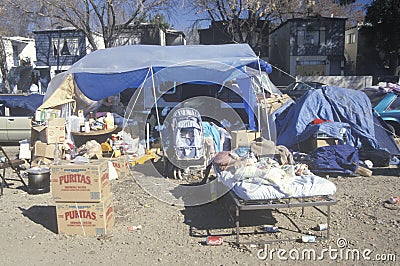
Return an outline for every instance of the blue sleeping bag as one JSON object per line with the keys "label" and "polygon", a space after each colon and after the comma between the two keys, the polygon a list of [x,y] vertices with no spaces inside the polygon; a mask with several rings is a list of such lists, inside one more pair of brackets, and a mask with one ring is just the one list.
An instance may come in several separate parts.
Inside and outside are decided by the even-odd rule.
{"label": "blue sleeping bag", "polygon": [[334,145],[328,146],[320,147],[314,150],[310,155],[310,160],[309,167],[312,172],[316,174],[353,174],[357,169],[359,165],[359,156],[358,151],[355,147],[348,145]]}

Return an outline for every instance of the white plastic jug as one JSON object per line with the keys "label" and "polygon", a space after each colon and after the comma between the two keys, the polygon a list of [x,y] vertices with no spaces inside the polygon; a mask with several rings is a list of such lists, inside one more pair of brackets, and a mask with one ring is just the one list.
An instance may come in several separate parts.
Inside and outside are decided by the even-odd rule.
{"label": "white plastic jug", "polygon": [[105,117],[104,121],[106,125],[106,129],[113,129],[114,127],[114,117],[112,113],[108,112],[107,111],[106,118]]}

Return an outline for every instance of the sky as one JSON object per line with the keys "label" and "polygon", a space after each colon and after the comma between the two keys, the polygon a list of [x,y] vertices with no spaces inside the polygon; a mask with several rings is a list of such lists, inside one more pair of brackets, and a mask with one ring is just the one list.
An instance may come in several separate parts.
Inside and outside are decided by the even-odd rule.
{"label": "sky", "polygon": [[[188,0],[182,0],[182,4],[178,6],[177,13],[179,14],[175,15],[172,16],[174,16],[171,20],[170,24],[172,24],[176,30],[187,31],[198,17],[194,12],[190,10],[188,3],[187,4]],[[208,21],[204,27],[208,27],[209,22]]]}

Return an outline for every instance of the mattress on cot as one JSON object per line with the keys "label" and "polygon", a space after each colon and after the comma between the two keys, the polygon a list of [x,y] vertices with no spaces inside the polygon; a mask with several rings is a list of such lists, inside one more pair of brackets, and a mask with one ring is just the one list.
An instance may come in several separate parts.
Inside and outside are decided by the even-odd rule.
{"label": "mattress on cot", "polygon": [[336,185],[332,182],[324,178],[314,175],[308,175],[296,176],[289,181],[286,185],[292,191],[291,195],[286,194],[280,190],[277,186],[251,182],[245,180],[241,181],[237,181],[234,176],[230,171],[216,171],[217,178],[226,186],[230,188],[238,197],[244,200],[268,200],[286,198],[295,198],[334,195],[336,191]]}

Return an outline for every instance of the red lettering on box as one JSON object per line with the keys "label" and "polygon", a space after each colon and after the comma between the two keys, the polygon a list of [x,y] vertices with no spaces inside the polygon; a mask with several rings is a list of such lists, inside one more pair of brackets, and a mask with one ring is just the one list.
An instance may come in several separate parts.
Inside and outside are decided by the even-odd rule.
{"label": "red lettering on box", "polygon": [[69,174],[61,176],[59,178],[60,185],[68,183],[80,183],[91,184],[91,178],[92,177],[81,174]]}
{"label": "red lettering on box", "polygon": [[87,210],[74,210],[66,212],[65,213],[65,220],[78,219],[87,219],[96,220],[96,214],[95,212],[91,212]]}

